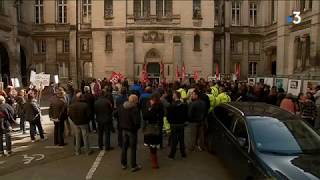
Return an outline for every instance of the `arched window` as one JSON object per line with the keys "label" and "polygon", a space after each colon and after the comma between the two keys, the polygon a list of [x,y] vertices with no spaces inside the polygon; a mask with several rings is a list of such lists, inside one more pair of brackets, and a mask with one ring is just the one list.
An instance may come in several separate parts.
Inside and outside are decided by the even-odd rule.
{"label": "arched window", "polygon": [[198,34],[197,33],[194,37],[194,51],[200,51],[201,50],[200,45],[200,35]]}
{"label": "arched window", "polygon": [[106,50],[108,51],[112,51],[112,34],[110,33],[109,32],[106,36]]}

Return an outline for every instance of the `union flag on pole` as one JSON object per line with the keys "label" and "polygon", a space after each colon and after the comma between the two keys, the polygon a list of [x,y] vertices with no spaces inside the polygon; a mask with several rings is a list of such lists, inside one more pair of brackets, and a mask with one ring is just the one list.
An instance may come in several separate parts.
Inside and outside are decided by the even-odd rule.
{"label": "union flag on pole", "polygon": [[178,67],[178,65],[176,65],[176,80],[180,80],[180,75]]}
{"label": "union flag on pole", "polygon": [[164,73],[164,65],[162,61],[160,64],[160,74],[163,75]]}
{"label": "union flag on pole", "polygon": [[199,80],[199,76],[198,71],[194,71],[194,80],[197,81]]}
{"label": "union flag on pole", "polygon": [[186,77],[186,72],[185,65],[183,63],[182,70],[182,81],[185,81]]}
{"label": "union flag on pole", "polygon": [[143,67],[142,73],[141,71],[140,81],[144,83],[148,83],[149,82],[147,70],[147,64],[144,64]]}

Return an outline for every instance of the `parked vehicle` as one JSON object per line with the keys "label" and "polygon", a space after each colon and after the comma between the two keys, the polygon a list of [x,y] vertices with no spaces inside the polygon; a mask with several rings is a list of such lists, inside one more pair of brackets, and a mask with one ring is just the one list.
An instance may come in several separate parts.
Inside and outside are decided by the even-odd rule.
{"label": "parked vehicle", "polygon": [[239,179],[259,179],[272,178],[284,180],[291,179],[299,180],[312,179],[320,179],[320,136],[308,125],[298,117],[278,107],[263,103],[241,102],[230,102],[232,103],[223,104],[215,108],[213,115],[213,129],[209,130],[211,134],[210,143],[213,147],[210,147],[225,161],[227,165],[233,169]]}

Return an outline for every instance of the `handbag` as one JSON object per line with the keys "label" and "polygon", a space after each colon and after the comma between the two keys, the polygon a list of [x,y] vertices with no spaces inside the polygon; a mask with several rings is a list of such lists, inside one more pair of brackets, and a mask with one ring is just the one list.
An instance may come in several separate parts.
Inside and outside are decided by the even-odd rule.
{"label": "handbag", "polygon": [[143,132],[145,136],[159,136],[161,132],[160,127],[156,124],[147,124],[146,127],[145,127]]}

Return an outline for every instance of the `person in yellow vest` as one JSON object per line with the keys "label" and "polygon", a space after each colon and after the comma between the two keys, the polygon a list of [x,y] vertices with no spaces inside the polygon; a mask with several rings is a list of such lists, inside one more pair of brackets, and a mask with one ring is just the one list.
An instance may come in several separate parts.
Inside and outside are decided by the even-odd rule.
{"label": "person in yellow vest", "polygon": [[231,102],[231,98],[230,97],[227,93],[225,89],[225,87],[221,86],[220,89],[221,93],[218,95],[216,99],[217,99],[217,105],[224,103],[226,103]]}
{"label": "person in yellow vest", "polygon": [[181,95],[181,101],[186,102],[188,97],[187,94],[186,90],[185,89],[185,85],[184,85],[178,89],[177,92],[179,92]]}
{"label": "person in yellow vest", "polygon": [[211,90],[213,89],[209,88],[208,87],[206,95],[209,97],[210,103],[209,113],[211,113],[216,106],[217,104],[216,95],[215,97],[212,93],[211,95]]}
{"label": "person in yellow vest", "polygon": [[211,94],[215,97],[217,97],[219,94],[219,88],[217,84],[213,83],[214,84],[210,87],[211,91]]}

